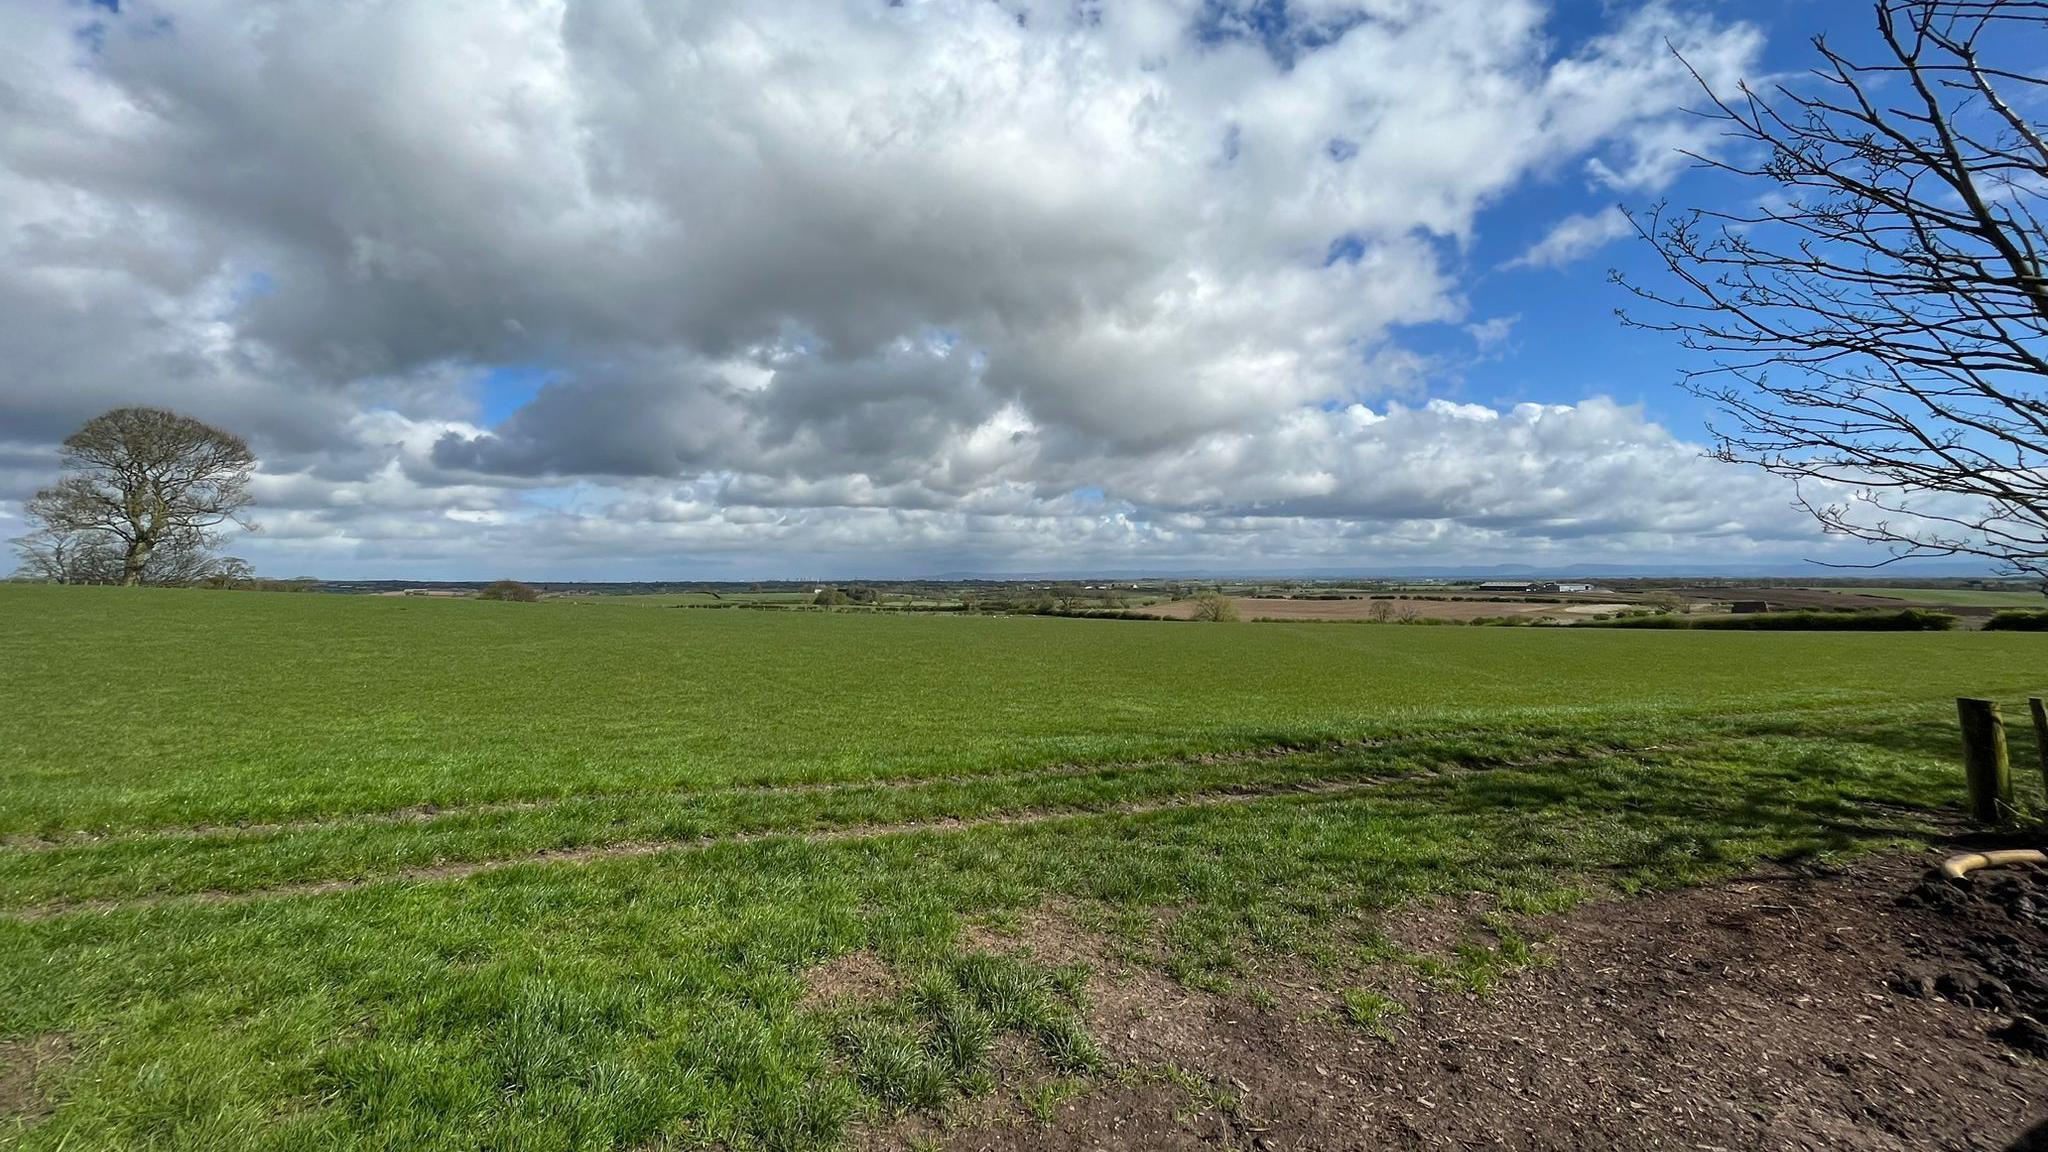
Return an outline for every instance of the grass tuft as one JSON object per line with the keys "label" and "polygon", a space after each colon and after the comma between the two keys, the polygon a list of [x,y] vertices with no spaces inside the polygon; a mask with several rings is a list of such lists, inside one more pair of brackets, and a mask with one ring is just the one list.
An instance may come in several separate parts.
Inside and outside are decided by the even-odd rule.
{"label": "grass tuft", "polygon": [[1364,989],[1352,988],[1343,991],[1340,996],[1346,1020],[1376,1036],[1391,1038],[1391,1023],[1405,1013],[1405,1006],[1392,998]]}

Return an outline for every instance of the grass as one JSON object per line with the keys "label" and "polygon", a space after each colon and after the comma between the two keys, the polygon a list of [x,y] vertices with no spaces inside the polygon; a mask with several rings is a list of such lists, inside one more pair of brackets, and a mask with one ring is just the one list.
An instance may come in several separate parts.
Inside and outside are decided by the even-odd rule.
{"label": "grass", "polygon": [[1345,1017],[1349,1022],[1373,1035],[1383,1038],[1392,1038],[1391,1023],[1405,1013],[1405,1006],[1398,1001],[1379,993],[1365,989],[1353,988],[1344,990],[1340,997]]}
{"label": "grass", "polygon": [[[1108,1067],[1087,1022],[1082,972],[976,950],[968,928],[1058,906],[1136,933],[1140,951],[1189,984],[1244,989],[1265,953],[1315,957],[1340,988],[1385,954],[1384,923],[1410,903],[1483,893],[1500,913],[1444,939],[1433,962],[1454,986],[1483,990],[1532,956],[1514,920],[1594,895],[1701,882],[1767,857],[1835,857],[1936,834],[1961,803],[1950,697],[1967,692],[2017,700],[2042,689],[2038,638],[2022,634],[1711,634],[1262,626],[1136,627],[1063,620],[633,610],[629,607],[0,587],[0,788],[0,1042],[62,1036],[73,1056],[46,1085],[50,1115],[0,1117],[0,1148],[832,1148],[849,1128],[1003,1089],[995,1052],[1021,1045],[1034,1072],[1015,1092],[1046,1116]],[[813,971],[857,951],[903,975],[900,992],[853,1008],[811,1002]],[[1365,1029],[1390,1018],[1363,999],[1346,1010]],[[2034,763],[2030,734],[2013,728],[2015,764]]]}
{"label": "grass", "polygon": [[1011,1036],[1035,1048],[1052,1070],[1067,1074],[1091,1072],[1100,1066],[1102,1057],[1081,1023],[1075,992],[1047,971],[1011,958],[972,951],[944,963],[931,965],[902,998],[891,1004],[854,1010],[836,1023],[834,1046],[855,1086],[885,1112],[934,1111],[956,1096],[980,1096],[992,1090],[991,1058],[998,1039]]}
{"label": "grass", "polygon": [[2019,588],[2010,591],[1956,588],[1870,587],[1854,586],[1819,590],[1847,592],[1899,600],[1918,605],[2008,608],[2043,608],[2048,602],[2038,590]]}
{"label": "grass", "polygon": [[0,586],[0,693],[17,720],[0,728],[1,836],[272,821],[521,800],[1028,769],[1056,762],[1106,762],[1390,733],[1853,703],[1872,704],[2031,688],[2031,636],[1909,637],[1628,636],[1604,631],[1499,635],[1269,624],[1258,628],[1108,627],[1082,620],[629,610],[586,605]]}
{"label": "grass", "polygon": [[813,602],[814,593],[809,591],[732,591],[715,594],[699,591],[679,591],[666,593],[630,593],[626,594],[580,593],[553,594],[549,598],[550,603],[655,608],[735,606],[753,605],[808,606]]}

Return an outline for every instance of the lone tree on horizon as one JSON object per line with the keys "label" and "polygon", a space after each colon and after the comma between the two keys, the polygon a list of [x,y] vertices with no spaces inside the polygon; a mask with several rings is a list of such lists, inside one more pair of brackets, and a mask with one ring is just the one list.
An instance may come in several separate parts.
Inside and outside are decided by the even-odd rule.
{"label": "lone tree on horizon", "polygon": [[189,583],[224,572],[245,570],[240,561],[214,555],[224,538],[215,530],[226,523],[253,528],[241,515],[250,503],[247,477],[256,460],[244,439],[185,415],[157,408],[127,406],[91,419],[62,442],[62,478],[27,501],[26,511],[39,530],[14,542],[28,574],[64,583]]}
{"label": "lone tree on horizon", "polygon": [[2048,576],[2048,256],[2048,128],[2039,116],[2048,102],[2048,5],[2034,0],[1880,0],[1874,14],[1885,52],[1872,62],[1851,61],[1819,36],[1807,91],[1783,85],[1710,97],[1703,114],[1722,125],[1733,146],[1699,164],[1753,183],[1754,210],[1649,210],[1630,217],[1675,276],[1676,285],[1649,288],[1615,272],[1614,280],[1656,306],[1654,318],[1619,315],[1632,326],[1677,334],[1684,347],[1713,355],[1713,365],[1686,372],[1684,388],[1718,407],[1729,423],[1712,427],[1714,456],[1834,490],[1822,496],[1803,486],[1796,500],[1830,532],[1890,546],[1890,558],[1969,555],[1993,560],[2003,572]]}

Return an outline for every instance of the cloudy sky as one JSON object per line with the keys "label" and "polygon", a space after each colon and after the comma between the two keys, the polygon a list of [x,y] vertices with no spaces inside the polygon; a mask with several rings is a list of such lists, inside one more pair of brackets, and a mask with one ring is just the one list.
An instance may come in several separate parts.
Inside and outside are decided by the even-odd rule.
{"label": "cloudy sky", "polygon": [[0,538],[21,533],[21,500],[55,474],[55,443],[87,416],[119,403],[172,406],[247,435],[261,456],[259,533],[235,544],[262,572],[340,577],[721,578],[1043,570],[1364,570],[1421,565],[1746,564],[1856,555],[1821,537],[1780,481],[1699,458],[1709,415],[1672,386],[1683,363],[1667,338],[1620,328],[1607,269],[1649,270],[1615,205],[1734,202],[1749,191],[1691,170],[1676,149],[1715,147],[1673,44],[1716,86],[1798,67],[1816,30],[1854,42],[1869,17],[1862,3],[1350,0],[391,0],[0,0]]}

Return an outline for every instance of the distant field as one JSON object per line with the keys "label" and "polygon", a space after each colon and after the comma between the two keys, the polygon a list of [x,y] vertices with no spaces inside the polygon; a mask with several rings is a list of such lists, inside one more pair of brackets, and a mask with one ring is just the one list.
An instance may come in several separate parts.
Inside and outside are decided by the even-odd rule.
{"label": "distant field", "polygon": [[[725,592],[714,595],[708,592],[609,594],[581,593],[549,595],[549,603],[574,603],[620,607],[703,608],[762,606],[781,608],[808,608],[814,604],[815,593],[807,591]],[[841,611],[859,611],[877,608],[896,609],[931,606],[958,606],[958,599],[938,599],[886,593],[878,603],[870,605],[841,605]]]}
{"label": "distant field", "polygon": [[812,594],[793,592],[741,592],[714,594],[706,592],[689,592],[613,594],[568,594],[548,597],[551,603],[581,603],[612,606],[653,607],[714,606],[720,604],[743,604],[807,605],[812,601]]}
{"label": "distant field", "polygon": [[2037,591],[1996,591],[1992,590],[1882,587],[1859,588],[1855,590],[1865,595],[1905,601],[1914,604],[2009,608],[2048,609],[2048,598]]}
{"label": "distant field", "polygon": [[[1526,601],[1469,597],[1454,599],[1334,599],[1233,597],[1242,619],[1273,621],[1371,621],[1377,606],[1396,614],[1397,619],[1417,618],[1462,621],[1499,617],[1517,617],[1569,620],[1616,612],[1632,606],[1626,603],[1588,601],[1568,603],[1534,603]],[[1198,605],[1191,598],[1144,607],[1145,614],[1180,620],[1193,620]]]}
{"label": "distant field", "polygon": [[[2020,703],[2048,682],[2039,636],[2019,634],[1779,634],[1193,624],[958,616],[635,610],[633,605],[4,587],[0,598],[0,1086],[0,1145],[28,1148],[833,1148],[851,1130],[981,1097],[1017,1107],[1111,1074],[1089,1025],[1089,975],[1040,952],[1019,926],[1051,912],[1192,986],[1256,996],[1264,957],[1290,957],[1337,991],[1392,963],[1479,986],[1528,956],[1515,918],[1595,896],[1721,876],[1762,856],[1840,854],[1927,835],[1957,809],[1952,697],[1969,692]],[[1389,945],[1380,922],[1405,904],[1478,893],[1488,913],[1447,917],[1413,956]],[[828,999],[823,972],[857,961],[892,975],[854,1002]],[[2016,764],[2035,754],[2023,725],[2013,731]]]}

